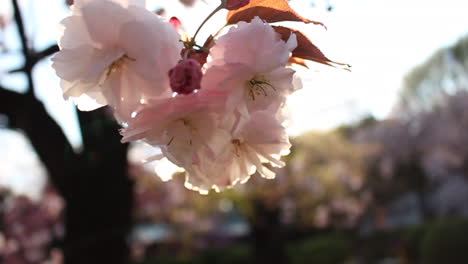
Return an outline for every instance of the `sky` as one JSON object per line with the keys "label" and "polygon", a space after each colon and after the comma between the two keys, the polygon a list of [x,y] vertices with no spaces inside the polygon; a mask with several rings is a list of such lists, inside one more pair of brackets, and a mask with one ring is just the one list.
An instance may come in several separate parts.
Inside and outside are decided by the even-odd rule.
{"label": "sky", "polygon": [[[311,70],[297,68],[305,86],[290,99],[291,116],[294,122],[289,132],[295,136],[308,130],[323,130],[330,129],[344,122],[350,122],[369,113],[379,118],[385,118],[390,112],[397,99],[404,75],[415,66],[421,63],[439,48],[449,46],[462,36],[468,33],[468,1],[456,0],[390,0],[336,0],[332,1],[316,0],[316,7],[312,8],[308,0],[294,0],[290,3],[300,14],[310,19],[322,21],[327,26],[328,31],[319,26],[294,23],[288,24],[305,32],[318,47],[332,60],[352,64],[352,72],[326,67],[321,67],[311,64]],[[45,101],[49,111],[65,128],[67,135],[76,147],[80,142],[73,106],[62,99],[58,80],[50,66],[50,61],[46,60],[35,70],[35,77],[38,97]],[[48,0],[45,6],[43,1],[22,0],[28,25],[28,31],[38,50],[54,42],[57,37],[58,22],[69,13],[62,0]],[[181,19],[187,31],[193,33],[198,25],[215,6],[219,0],[200,1],[193,9],[184,8],[177,0],[147,0],[149,9],[165,7],[168,16],[176,16]],[[202,32],[200,40],[205,34],[215,32],[223,22],[225,14],[221,13],[216,16]],[[13,78],[0,78],[0,82],[10,84],[6,86],[20,90],[26,85],[20,76]],[[15,46],[14,28],[10,27],[6,41]],[[9,65],[16,60],[12,58],[0,63],[0,72],[4,69],[5,61]],[[332,12],[327,12],[325,6],[329,1],[334,8]]]}
{"label": "sky", "polygon": [[[455,0],[434,1],[430,0],[414,0],[410,1],[398,0],[342,0],[333,2],[335,7],[333,12],[317,16],[329,27],[327,31],[312,32],[309,34],[326,55],[337,61],[352,64],[352,73],[330,69],[323,70],[317,74],[305,74],[305,88],[293,97],[294,104],[299,106],[292,111],[296,121],[296,134],[308,129],[327,129],[369,113],[379,118],[385,118],[391,111],[396,102],[403,79],[406,73],[432,55],[435,50],[453,44],[468,31],[467,1]],[[301,114],[304,110],[303,106],[309,108],[305,111],[313,114],[309,116]],[[295,1],[304,5],[306,1]],[[304,6],[295,10],[306,10]]]}
{"label": "sky", "polygon": [[[42,188],[45,188],[45,182],[46,172],[38,158],[35,154],[31,147],[21,134],[10,131],[4,130],[0,131],[1,137],[1,144],[0,159],[2,163],[0,165],[0,186],[2,186],[13,190],[17,193],[25,194],[29,195],[32,199],[40,199]],[[10,154],[15,153],[15,155]]]}
{"label": "sky", "polygon": [[[327,130],[347,122],[352,122],[367,114],[371,114],[378,118],[384,118],[390,114],[393,106],[396,102],[403,79],[406,73],[432,55],[437,49],[454,44],[459,38],[468,33],[468,17],[465,12],[468,8],[468,1],[458,0],[414,0],[410,1],[400,0],[317,0],[315,9],[311,7],[309,0],[292,0],[290,5],[302,15],[313,20],[321,21],[327,26],[328,31],[319,26],[294,23],[287,24],[306,32],[310,39],[332,60],[352,64],[352,72],[326,67],[317,67],[311,63],[311,70],[297,69],[304,82],[304,88],[292,96],[290,100],[291,116],[294,122],[289,131],[294,136],[309,130]],[[187,27],[188,31],[194,31],[197,24],[191,22],[195,14],[202,18],[211,10],[201,3],[200,8],[195,10],[183,10],[175,0],[167,7],[168,13],[177,15]],[[215,17],[215,24],[221,24],[225,16],[221,14]],[[326,12],[327,3],[332,3],[333,12]],[[217,1],[207,1],[216,4]],[[170,2],[162,0],[157,2]]]}
{"label": "sky", "polygon": [[[332,60],[352,64],[352,72],[310,64],[310,69],[296,68],[303,80],[304,88],[293,95],[289,101],[293,122],[289,130],[291,135],[297,135],[309,130],[327,130],[344,123],[353,121],[367,114],[371,114],[378,118],[385,118],[390,113],[396,101],[405,74],[432,55],[437,49],[451,45],[468,32],[468,1],[460,0],[332,0],[317,0],[315,9],[311,7],[309,0],[292,0],[291,5],[302,15],[313,20],[320,20],[327,26],[327,30],[319,26],[293,23],[287,25],[304,31],[314,43]],[[74,146],[78,147],[81,141],[78,129],[75,111],[71,103],[63,101],[58,79],[50,66],[50,60],[45,60],[35,70],[34,77],[37,88],[36,95],[44,101],[49,112],[63,127],[68,137]],[[46,47],[55,41],[58,35],[58,24],[69,12],[63,4],[64,0],[47,0],[47,5],[44,1],[34,0],[20,0],[27,24],[27,32],[37,50]],[[168,16],[177,16],[183,23],[186,30],[193,34],[197,26],[216,5],[218,0],[200,1],[194,8],[186,9],[176,0],[148,0],[148,7],[152,9],[164,6]],[[2,73],[21,63],[16,51],[12,55],[0,57],[0,83],[17,91],[23,91],[26,84],[22,75],[11,76]],[[14,26],[8,26],[0,36],[7,46],[18,50],[18,40]],[[207,27],[202,32],[200,40],[209,33],[216,32],[223,23],[225,14],[221,13],[216,15]],[[9,133],[0,129],[0,146],[12,139]],[[4,0],[0,2],[0,15],[9,12],[9,1]],[[333,12],[327,12],[325,5],[329,2],[333,5]]]}

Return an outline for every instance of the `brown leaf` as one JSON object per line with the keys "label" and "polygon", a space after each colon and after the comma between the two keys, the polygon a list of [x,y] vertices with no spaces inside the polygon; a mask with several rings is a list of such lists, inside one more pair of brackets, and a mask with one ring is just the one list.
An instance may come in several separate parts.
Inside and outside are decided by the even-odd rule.
{"label": "brown leaf", "polygon": [[240,21],[244,21],[249,22],[256,16],[257,16],[269,23],[279,22],[286,21],[295,21],[307,23],[311,23],[324,26],[321,22],[313,21],[305,18],[301,16],[292,9],[289,5],[288,0],[251,0],[249,4],[239,9],[235,10],[229,12],[227,18],[227,24],[234,24]]}
{"label": "brown leaf", "polygon": [[303,66],[303,60],[308,60],[327,65],[335,67],[339,67],[349,71],[350,66],[346,64],[335,62],[329,59],[321,52],[319,48],[314,45],[303,33],[297,30],[284,27],[277,26],[273,26],[276,32],[280,34],[282,39],[285,41],[287,41],[293,32],[296,36],[298,44],[297,48],[292,52],[292,63],[296,63]]}
{"label": "brown leaf", "polygon": [[291,57],[288,62],[290,64],[297,64],[302,66],[306,68],[308,68],[307,62],[303,59],[298,57]]}
{"label": "brown leaf", "polygon": [[215,43],[215,37],[212,35],[210,35],[207,39],[203,45],[203,48],[207,50],[211,49],[211,48]]}

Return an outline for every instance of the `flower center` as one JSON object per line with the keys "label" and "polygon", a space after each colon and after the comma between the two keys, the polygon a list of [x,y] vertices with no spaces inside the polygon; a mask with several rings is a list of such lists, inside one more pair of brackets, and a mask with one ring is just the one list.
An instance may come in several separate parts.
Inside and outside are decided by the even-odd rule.
{"label": "flower center", "polygon": [[125,54],[123,56],[111,63],[111,64],[108,68],[106,74],[106,79],[114,72],[116,71],[124,65],[125,61],[128,60],[132,61],[136,61],[136,59],[132,58]]}
{"label": "flower center", "polygon": [[177,136],[179,141],[180,140],[186,138],[189,145],[191,146],[193,143],[192,139],[193,135],[197,130],[196,128],[190,120],[191,119],[185,118],[180,118],[182,119],[177,119],[174,124],[181,124],[177,122],[182,122],[182,128],[177,125],[177,126],[179,130],[177,131],[181,131],[180,129],[183,129],[184,132],[178,134],[174,133],[170,133],[172,134],[172,136],[166,145],[170,146],[173,141],[176,137]]}
{"label": "flower center", "polygon": [[263,77],[255,77],[253,78],[247,82],[247,86],[248,90],[247,92],[250,98],[254,101],[257,96],[265,96],[265,98],[268,94],[266,90],[271,89],[275,91],[277,90],[270,84],[268,80],[267,80]]}
{"label": "flower center", "polygon": [[99,86],[101,86],[107,81],[111,74],[115,72],[124,65],[126,60],[135,61],[137,60],[133,58],[132,58],[125,54],[113,62],[111,64],[107,69],[104,77],[101,77],[99,84]]}
{"label": "flower center", "polygon": [[235,139],[231,140],[231,142],[234,146],[234,152],[237,157],[240,157],[241,150],[241,146],[242,144],[240,140],[238,139]]}

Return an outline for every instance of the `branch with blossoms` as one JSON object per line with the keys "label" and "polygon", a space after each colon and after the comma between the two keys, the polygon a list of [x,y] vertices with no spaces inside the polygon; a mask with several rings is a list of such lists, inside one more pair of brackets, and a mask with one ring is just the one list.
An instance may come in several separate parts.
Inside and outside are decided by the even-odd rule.
{"label": "branch with blossoms", "polygon": [[[114,0],[92,1],[76,0],[71,15],[62,21],[64,31],[59,43],[61,50],[53,58],[53,66],[60,78],[65,98],[71,98],[81,110],[91,110],[108,105],[113,111],[114,117],[121,125],[122,142],[141,141],[160,149],[162,154],[146,159],[155,160],[165,157],[173,163],[186,171],[186,187],[204,194],[211,190],[220,191],[240,183],[245,183],[256,171],[264,178],[272,179],[276,176],[271,167],[282,167],[286,164],[280,158],[289,153],[290,145],[285,128],[286,98],[303,86],[291,64],[307,66],[306,60],[333,66],[347,66],[329,60],[303,33],[291,28],[269,25],[276,22],[293,21],[323,25],[319,22],[303,18],[291,8],[286,0],[221,0],[219,5],[202,23],[192,38],[182,39],[177,30],[181,23],[174,18],[167,22],[145,8],[144,1],[136,0]],[[227,34],[213,34],[201,45],[195,40],[199,32],[212,16],[222,9],[230,10],[226,20]]]}

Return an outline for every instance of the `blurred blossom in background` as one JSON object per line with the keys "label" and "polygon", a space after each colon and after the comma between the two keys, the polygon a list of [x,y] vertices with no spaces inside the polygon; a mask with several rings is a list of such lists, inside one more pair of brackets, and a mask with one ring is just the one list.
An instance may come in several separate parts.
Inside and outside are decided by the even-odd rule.
{"label": "blurred blossom in background", "polygon": [[[304,80],[304,89],[296,93],[289,101],[293,123],[290,130],[293,151],[286,159],[287,167],[277,170],[277,179],[266,180],[255,175],[249,183],[224,192],[202,196],[183,187],[183,171],[164,160],[141,165],[149,150],[143,145],[133,145],[128,152],[128,172],[133,182],[133,221],[129,242],[134,263],[392,263],[468,263],[468,242],[465,235],[468,230],[468,92],[468,35],[467,2],[454,0],[403,1],[399,0],[291,0],[290,4],[303,16],[324,22],[328,30],[312,25],[298,26],[332,60],[352,64],[352,72],[310,64],[310,69],[296,68]],[[63,263],[64,213],[66,204],[48,178],[48,171],[21,130],[9,130],[9,119],[0,113],[0,262],[8,264],[25,263]],[[74,107],[63,100],[57,77],[51,68],[50,58],[38,63],[33,73],[36,96],[43,101],[48,112],[61,126],[77,154],[84,149],[83,137]],[[40,50],[54,43],[59,21],[66,16],[73,1],[55,0],[44,1],[22,0],[20,4],[31,47]],[[21,65],[23,60],[11,3],[5,0],[0,2],[0,86],[19,92],[26,91],[26,78],[20,73],[7,73]],[[219,2],[215,0],[148,0],[147,7],[168,19],[175,15],[182,23],[182,29],[192,35],[198,25]],[[226,14],[220,12],[200,35],[200,40],[218,30]]]}

